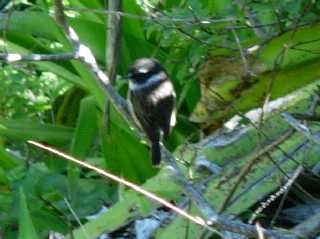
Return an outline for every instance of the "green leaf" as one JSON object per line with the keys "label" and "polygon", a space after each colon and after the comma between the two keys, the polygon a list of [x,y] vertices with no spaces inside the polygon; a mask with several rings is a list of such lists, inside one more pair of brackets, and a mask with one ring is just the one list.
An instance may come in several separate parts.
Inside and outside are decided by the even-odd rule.
{"label": "green leaf", "polygon": [[[47,39],[54,40],[58,41],[62,43],[68,44],[67,40],[62,32],[61,28],[57,26],[56,22],[47,14],[41,12],[29,11],[18,12],[13,10],[12,15],[8,16],[7,14],[2,14],[0,17],[0,30],[11,31],[15,31],[27,34],[28,35],[33,35],[38,37],[42,37]],[[10,18],[9,24],[7,24],[7,19]]]}
{"label": "green leaf", "polygon": [[6,149],[2,146],[0,146],[0,168],[7,170],[9,170],[21,164],[21,161],[16,157],[10,153],[6,151]]}
{"label": "green leaf", "polygon": [[0,167],[0,185],[7,185],[9,181],[5,170],[4,169]]}
{"label": "green leaf", "polygon": [[[8,33],[8,38],[6,42],[8,46],[9,52],[13,52],[27,55],[33,53],[30,49],[35,48],[42,53],[55,53],[43,46],[38,44],[38,42],[28,35],[15,33]],[[79,86],[79,87],[86,88],[85,82],[77,75],[72,65],[68,62],[51,62],[34,62],[33,64],[40,66],[41,69],[49,71]]]}
{"label": "green leaf", "polygon": [[19,193],[20,197],[19,204],[20,202],[19,215],[19,239],[37,239],[38,237],[36,231],[32,222],[30,213],[28,209],[26,199],[22,188],[20,188],[20,192]]}
{"label": "green leaf", "polygon": [[97,106],[96,101],[92,95],[81,100],[80,106],[80,110],[75,131],[74,136],[72,140],[71,150],[71,154],[77,157],[82,158],[86,156],[92,145],[97,135],[98,129],[98,110]]}
{"label": "green leaf", "polygon": [[319,55],[320,43],[319,39],[320,31],[320,24],[317,24],[306,27],[300,28],[296,30],[290,31],[282,35],[271,40],[261,52],[259,57],[267,66],[271,71],[276,63],[283,68],[292,66],[317,59],[319,59]]}
{"label": "green leaf", "polygon": [[[123,18],[122,25],[123,36],[122,40],[121,49],[121,58],[119,66],[119,74],[125,74],[130,64],[132,64],[135,59],[143,57],[154,57],[160,60],[160,61],[164,59],[165,54],[163,50],[155,47],[156,43],[153,44],[145,40],[145,35],[144,26],[143,22],[138,19]],[[126,12],[138,15],[145,15],[145,14],[137,3],[133,0],[127,0],[123,2],[123,11]]]}
{"label": "green leaf", "polygon": [[[105,5],[103,1],[95,0],[89,0],[91,1],[83,0],[70,0],[70,5],[82,8],[95,9],[99,9],[104,8],[106,4]],[[80,19],[79,18],[101,23],[105,22],[106,18],[105,15],[102,14],[89,11],[85,11],[81,12],[80,10],[80,16],[76,18]]]}
{"label": "green leaf", "polygon": [[105,61],[105,51],[100,50],[105,48],[105,25],[100,23],[95,22],[83,19],[75,18],[69,18],[68,21],[69,21],[71,25],[77,33],[82,43],[89,47],[91,49],[95,56],[98,62],[104,63]]}
{"label": "green leaf", "polygon": [[223,1],[217,0],[209,0],[211,1],[207,1],[207,5],[209,12],[214,14],[219,15],[231,6],[232,6],[232,1],[228,0]]}
{"label": "green leaf", "polygon": [[64,145],[70,143],[71,137],[72,139],[73,129],[69,127],[41,123],[27,119],[22,119],[12,120],[0,118],[0,135],[7,137],[14,140],[21,140],[25,141],[29,140],[33,140],[46,142],[50,144],[57,145]]}
{"label": "green leaf", "polygon": [[72,61],[72,63],[78,74],[79,75],[83,85],[84,85],[86,90],[95,97],[95,98],[100,109],[103,109],[106,97],[106,94],[104,90],[98,82],[96,78],[95,77],[87,67],[81,63],[77,61]]}
{"label": "green leaf", "polygon": [[[80,159],[84,159],[91,148],[94,141],[97,136],[98,130],[98,114],[96,102],[94,97],[90,96],[81,100],[80,106],[80,110],[78,118],[74,136],[72,140],[71,151],[71,155],[72,155]],[[69,182],[71,187],[71,191],[74,192],[74,188],[77,184],[77,181],[79,176],[79,172],[78,167],[70,163],[69,172],[68,170]]]}
{"label": "green leaf", "polygon": [[[85,224],[83,228],[78,228],[72,232],[76,239],[87,239],[83,233],[83,229],[90,235],[89,239],[93,239],[95,238],[104,232],[111,232],[119,228],[130,220],[134,220],[138,217],[149,214],[154,208],[155,204],[151,202],[148,198],[132,190],[126,190],[123,195],[123,199],[117,202],[105,212],[100,215],[95,219]],[[143,188],[160,196],[173,201],[178,200],[182,195],[181,193],[177,193],[179,188],[175,180],[172,180],[173,175],[171,170],[167,168],[164,168],[154,177],[145,182]],[[67,238],[72,238],[69,234]]]}
{"label": "green leaf", "polygon": [[128,131],[128,127],[122,129],[121,125],[126,124],[126,123],[116,111],[111,106],[110,113],[111,121],[108,128],[104,127],[104,129],[101,134],[102,150],[105,160],[107,169],[118,175],[122,175],[128,180],[140,183],[144,182],[148,178],[155,174],[156,171],[151,165],[150,155],[146,146],[139,142],[135,136],[133,131]]}

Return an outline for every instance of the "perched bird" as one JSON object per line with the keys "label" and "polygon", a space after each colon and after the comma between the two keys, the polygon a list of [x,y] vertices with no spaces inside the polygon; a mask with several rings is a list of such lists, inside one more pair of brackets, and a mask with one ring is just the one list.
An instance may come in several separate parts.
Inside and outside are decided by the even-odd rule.
{"label": "perched bird", "polygon": [[127,77],[129,81],[128,101],[132,115],[135,121],[143,130],[145,132],[151,143],[152,165],[159,165],[161,160],[160,143],[163,136],[165,139],[169,136],[171,129],[176,124],[176,113],[175,106],[176,96],[173,85],[170,80],[163,66],[155,59],[143,58],[135,61],[129,69]]}

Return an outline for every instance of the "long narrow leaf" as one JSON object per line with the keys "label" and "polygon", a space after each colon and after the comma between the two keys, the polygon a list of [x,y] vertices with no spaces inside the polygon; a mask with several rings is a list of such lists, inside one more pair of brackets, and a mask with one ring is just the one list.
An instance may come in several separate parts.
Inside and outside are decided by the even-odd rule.
{"label": "long narrow leaf", "polygon": [[22,188],[20,188],[20,194],[19,192],[20,197],[20,201],[19,220],[19,239],[36,239],[39,237],[38,236],[34,227],[33,223],[31,219],[30,213],[28,209],[26,199]]}

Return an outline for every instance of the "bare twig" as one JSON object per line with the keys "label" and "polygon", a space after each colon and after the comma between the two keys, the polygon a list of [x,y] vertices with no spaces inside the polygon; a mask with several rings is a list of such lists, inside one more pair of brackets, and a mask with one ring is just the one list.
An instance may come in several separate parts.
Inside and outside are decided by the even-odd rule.
{"label": "bare twig", "polygon": [[290,114],[287,112],[285,112],[281,114],[284,119],[294,128],[299,132],[301,133],[308,139],[312,142],[318,144],[320,144],[320,138],[316,137],[312,134],[310,130],[307,126],[302,124],[297,120]]}
{"label": "bare twig", "polygon": [[194,188],[181,172],[178,167],[170,152],[162,145],[161,149],[164,160],[169,163],[169,165],[173,167],[176,175],[177,175],[177,180],[182,187],[188,195],[196,204],[200,210],[207,220],[209,224],[217,220],[218,215],[217,214],[211,207],[211,206],[199,191]]}
{"label": "bare twig", "polygon": [[271,7],[273,11],[275,16],[276,16],[279,30],[280,33],[284,32],[283,22],[281,20],[282,14],[281,10],[280,10],[277,8],[276,7],[273,1],[274,0],[269,0],[269,2],[271,5]]}
{"label": "bare twig", "polygon": [[[141,20],[146,21],[154,21],[154,17],[150,16],[143,16],[131,13],[119,11],[109,10],[94,9],[90,8],[74,7],[65,7],[66,10],[69,10],[81,12],[90,12],[97,13],[127,17],[133,19]],[[208,18],[198,19],[200,20],[196,22],[194,18],[181,18],[166,16],[161,16],[157,18],[160,21],[180,22],[184,23],[201,24],[207,25],[210,24],[222,23],[227,22],[233,22],[239,20],[239,19],[232,17],[227,17],[218,19],[212,18]]]}
{"label": "bare twig", "polygon": [[112,103],[117,109],[124,117],[128,121],[133,125],[135,125],[130,113],[128,106],[126,102],[113,88],[107,75],[100,69],[92,52],[90,48],[83,44],[79,41],[79,37],[73,29],[67,25],[67,23],[63,21],[65,19],[61,15],[63,14],[63,10],[62,5],[60,0],[54,0],[55,7],[55,11],[60,11],[59,13],[55,13],[56,20],[59,25],[61,25],[68,38],[75,49],[76,53],[76,59],[77,59],[87,65],[88,67],[95,76],[96,81],[104,88],[109,99]]}
{"label": "bare twig", "polygon": [[306,13],[308,9],[310,9],[313,4],[313,1],[309,1],[308,4],[306,4],[301,13],[298,17],[294,19],[294,21],[291,26],[293,30],[292,31],[289,38],[285,44],[283,44],[283,45],[273,64],[273,67],[271,76],[268,82],[268,83],[264,100],[262,107],[262,112],[261,117],[262,115],[259,125],[261,126],[263,122],[263,114],[265,106],[267,105],[271,98],[271,94],[275,80],[276,80],[277,72],[280,68],[291,46],[294,39],[294,37],[299,27],[301,21],[303,17]]}
{"label": "bare twig", "polygon": [[60,151],[44,145],[35,141],[29,140],[28,143],[57,155],[76,164],[91,170],[103,176],[113,180],[132,189],[157,202],[161,204],[174,211],[180,215],[208,229],[208,230],[212,230],[205,222],[205,220],[199,217],[196,217],[191,215],[162,198],[150,192],[131,182],[110,173],[106,171],[83,161],[77,159]]}
{"label": "bare twig", "polygon": [[[316,93],[313,97],[311,104],[307,112],[306,113],[307,115],[314,116],[316,114],[316,110],[319,105],[320,101],[320,94],[319,94],[320,92],[317,92]],[[320,87],[319,85],[318,87],[318,91],[319,91]]]}
{"label": "bare twig", "polygon": [[88,239],[90,238],[87,231],[85,229],[80,219],[76,213],[73,209],[71,205],[67,199],[65,198],[64,197],[64,201],[67,207],[77,222],[86,238]]}
{"label": "bare twig", "polygon": [[318,115],[312,115],[300,113],[292,113],[291,115],[295,118],[299,120],[311,121],[320,122],[320,116]]}
{"label": "bare twig", "polygon": [[237,45],[239,49],[240,54],[243,64],[244,70],[248,76],[249,74],[250,76],[251,72],[249,69],[249,66],[247,61],[246,56],[244,53],[243,48],[242,48],[240,40],[235,30],[232,30],[233,35],[235,39]]}
{"label": "bare twig", "polygon": [[261,128],[263,124],[264,118],[265,110],[270,101],[271,97],[271,91],[272,93],[274,83],[276,79],[277,73],[284,59],[285,55],[287,52],[287,45],[285,44],[278,55],[277,55],[273,64],[271,75],[267,83],[267,85],[263,102],[261,108],[262,111],[260,116],[259,125],[258,127]]}
{"label": "bare twig", "polygon": [[[257,16],[248,5],[247,3],[243,6],[241,1],[237,0],[234,0],[234,1],[239,7],[243,9],[244,15],[245,15],[247,19],[246,22],[249,27],[251,27],[257,25],[261,25],[260,22],[259,18]],[[265,38],[266,34],[264,30],[265,29],[259,28],[252,28],[257,36],[261,38]]]}
{"label": "bare twig", "polygon": [[[108,15],[115,15],[128,18],[144,21],[150,21],[152,22],[156,20],[159,21],[173,23],[171,22],[179,23],[183,23],[196,26],[199,25],[208,25],[208,26],[220,23],[228,23],[228,22],[232,23],[241,22],[242,19],[237,18],[233,17],[215,18],[201,18],[195,19],[194,17],[190,18],[179,18],[167,15],[161,14],[157,16],[140,15],[127,12],[119,11],[113,11],[100,9],[90,8],[76,7],[65,7],[65,10],[70,11],[83,12],[87,12]],[[286,17],[276,21],[262,24],[258,23],[251,22],[250,24],[236,25],[229,25],[224,27],[225,30],[231,30],[252,29],[265,28],[278,25],[279,22],[284,23],[289,20],[295,20],[294,18]],[[320,20],[317,18],[310,22],[303,22],[299,24],[299,28],[301,26],[310,25]]]}
{"label": "bare twig", "polygon": [[[115,81],[118,62],[119,55],[120,51],[120,45],[121,23],[121,17],[118,15],[109,14],[111,15],[108,15],[107,32],[107,42],[106,55],[107,69],[107,73],[112,83]],[[108,10],[111,11],[117,12],[121,10],[121,8],[122,0],[108,0]]]}
{"label": "bare twig", "polygon": [[285,202],[288,197],[288,195],[290,191],[291,190],[286,190],[282,197],[281,198],[281,199],[278,206],[277,207],[277,208],[273,215],[271,220],[270,225],[274,225],[274,224],[278,218],[279,215],[283,208]]}
{"label": "bare twig", "polygon": [[[209,89],[210,91],[222,105],[225,105],[232,108],[241,118],[246,120],[249,124],[252,127],[257,130],[258,133],[266,139],[269,140],[273,140],[260,128],[249,118],[236,107],[234,103],[232,103],[230,104],[224,97],[214,90],[210,88]],[[294,157],[289,154],[278,145],[276,145],[275,148],[276,148],[286,157],[293,161],[297,166],[301,164],[294,159]]]}
{"label": "bare twig", "polygon": [[[136,191],[170,209],[174,211],[180,215],[212,232],[216,232],[215,228],[216,229],[224,230],[233,232],[245,235],[251,237],[257,238],[257,232],[255,226],[249,225],[241,222],[235,221],[219,216],[215,221],[211,221],[209,225],[208,221],[207,221],[200,217],[191,215],[162,198],[148,191],[133,183],[90,164],[75,158],[62,152],[52,148],[44,145],[35,141],[30,140],[27,142],[45,150],[55,154],[65,159],[84,167],[94,171],[99,174],[117,182],[126,186]],[[268,230],[261,228],[262,232],[269,238],[282,239],[294,239],[299,238],[294,235],[289,233],[272,230]]]}
{"label": "bare twig", "polygon": [[287,182],[273,195],[270,196],[267,201],[262,202],[261,204],[255,211],[252,215],[249,221],[250,225],[256,219],[257,215],[258,215],[274,201],[281,195],[290,189],[290,188],[300,174],[303,170],[303,166],[299,166],[295,171],[291,178],[289,178]]}
{"label": "bare twig", "polygon": [[256,223],[255,225],[258,233],[258,238],[261,239],[265,239],[265,237],[261,226],[260,223]]}
{"label": "bare twig", "polygon": [[68,31],[68,29],[65,18],[64,11],[64,7],[62,1],[58,0],[54,0],[54,15],[57,22],[59,24],[63,27],[64,31]]}
{"label": "bare twig", "polygon": [[312,238],[316,236],[320,231],[320,213],[317,213],[308,219],[304,221],[300,224],[293,228],[292,230],[295,234],[303,236],[305,238]]}
{"label": "bare twig", "polygon": [[291,115],[295,118],[300,120],[315,121],[320,121],[320,116],[316,115],[316,110],[320,103],[320,90],[319,92],[320,87],[319,85],[318,93],[317,91],[315,95],[314,95],[310,106],[307,112],[303,113],[292,113]]}
{"label": "bare twig", "polygon": [[[121,37],[121,16],[112,14],[107,16],[107,20],[106,39],[107,39],[106,46],[106,64],[107,74],[110,78],[111,84],[115,85],[114,84],[116,80],[117,70],[118,61],[120,53]],[[108,3],[108,9],[111,11],[121,11],[122,0],[106,0]],[[105,105],[104,114],[104,125],[107,130],[110,124],[110,103],[108,100]]]}
{"label": "bare twig", "polygon": [[75,53],[69,52],[71,53],[48,54],[36,54],[24,55],[16,53],[0,53],[0,60],[4,61],[8,63],[18,62],[25,61],[61,61],[74,59],[76,58]]}
{"label": "bare twig", "polygon": [[[271,158],[273,157],[268,157],[268,152],[266,155],[268,158],[273,164],[264,174],[252,182],[248,184],[230,201],[229,206],[233,206],[234,205],[246,195],[255,188],[262,184],[267,180],[271,179],[275,172],[279,171],[288,179],[291,177],[286,174],[288,173],[284,173],[282,168],[280,167],[285,164],[286,164],[289,159],[287,156],[284,156],[275,162],[276,161]],[[299,152],[308,147],[309,143],[308,144],[309,140],[305,140],[288,153],[291,156],[295,155]],[[298,185],[297,181],[296,183],[295,181],[295,185]],[[312,196],[310,196],[310,199],[312,199]],[[301,190],[300,187],[299,190]],[[263,196],[262,194],[261,197]]]}
{"label": "bare twig", "polygon": [[232,197],[240,184],[245,177],[250,171],[251,169],[260,158],[269,151],[274,149],[276,145],[278,145],[282,142],[286,140],[292,135],[292,131],[288,131],[282,136],[278,139],[265,147],[259,151],[252,154],[251,158],[247,164],[242,168],[233,186],[229,192],[229,193],[222,204],[220,209],[219,210],[220,213],[224,211],[227,207]]}

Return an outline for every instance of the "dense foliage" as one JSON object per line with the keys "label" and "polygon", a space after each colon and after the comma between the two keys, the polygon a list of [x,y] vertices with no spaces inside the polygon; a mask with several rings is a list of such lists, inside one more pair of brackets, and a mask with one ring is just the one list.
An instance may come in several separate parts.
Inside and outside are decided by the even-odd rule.
{"label": "dense foliage", "polygon": [[[269,102],[300,90],[286,101],[285,108],[299,113],[306,111],[310,104],[309,100],[320,78],[320,27],[319,22],[320,2],[312,0],[257,1],[233,0],[167,0],[124,0],[122,6],[122,22],[120,56],[117,79],[114,86],[124,98],[127,93],[127,82],[123,77],[134,60],[141,57],[153,57],[159,59],[165,66],[174,84],[177,94],[178,123],[166,145],[179,159],[182,169],[194,184],[201,183],[208,173],[194,171],[195,160],[199,155],[226,168],[223,176],[210,181],[204,194],[216,209],[248,219],[252,208],[269,193],[278,189],[282,182],[265,184],[250,188],[249,183],[262,177],[267,172],[274,172],[271,180],[287,177],[281,171],[292,172],[297,164],[283,158],[282,149],[298,162],[304,162],[305,152],[292,153],[296,148],[307,151],[306,167],[310,168],[318,161],[319,147],[308,145],[298,146],[306,139],[301,135],[279,142],[281,150],[258,154],[260,149],[280,138],[291,128],[277,115],[265,121],[262,116],[257,128],[250,128],[241,140],[234,140],[225,147],[216,147],[206,143],[223,124],[237,114],[245,125],[252,125],[252,121],[243,115],[249,110],[267,106]],[[88,170],[81,169],[57,157],[28,145],[26,141],[31,139],[45,143],[139,184],[179,205],[185,199],[169,168],[158,169],[151,167],[149,149],[145,142],[140,142],[138,137],[118,111],[111,105],[108,121],[105,115],[106,94],[86,66],[76,60],[3,63],[0,80],[0,238],[47,238],[51,230],[70,237],[72,231],[74,238],[94,238],[104,232],[114,232],[138,218],[149,215],[158,207],[135,192],[124,189]],[[28,1],[16,0],[1,4],[0,26],[1,30],[0,48],[2,53],[39,54],[57,54],[73,51],[70,42],[52,16],[53,4],[51,0]],[[101,68],[105,70],[108,63],[105,50],[107,40],[106,33],[107,4],[102,0],[64,0],[67,21],[77,32],[81,41],[92,50]],[[187,235],[191,238],[198,238],[202,229],[194,224],[184,230],[185,219],[175,217],[171,223],[157,230],[156,238],[170,238],[174,235]],[[250,173],[228,202],[226,192],[230,191],[240,178],[232,176],[255,158],[262,159],[261,164]],[[109,211],[89,222],[86,217],[99,209],[103,205],[111,206]],[[280,170],[275,170],[267,157],[279,160]],[[315,123],[310,126],[313,131],[319,131],[319,125]],[[193,213],[199,213],[193,205],[188,208]]]}

